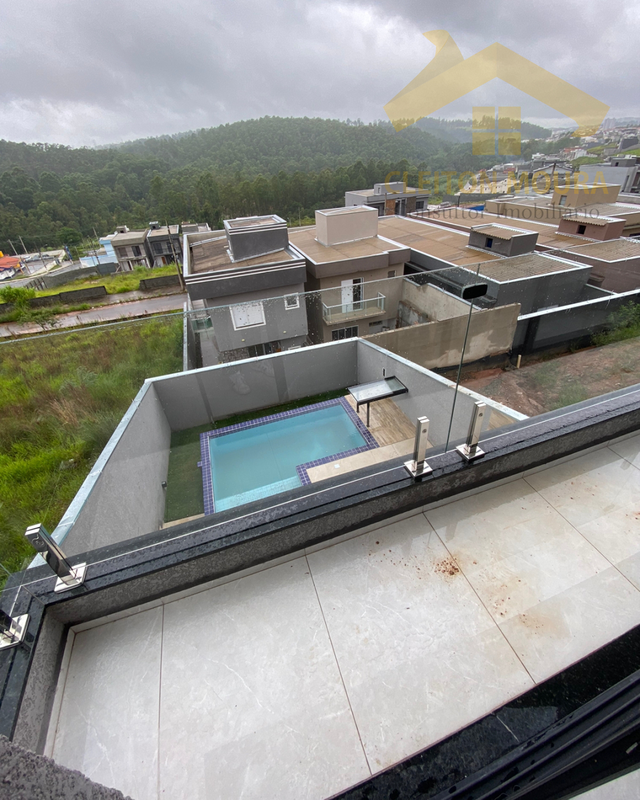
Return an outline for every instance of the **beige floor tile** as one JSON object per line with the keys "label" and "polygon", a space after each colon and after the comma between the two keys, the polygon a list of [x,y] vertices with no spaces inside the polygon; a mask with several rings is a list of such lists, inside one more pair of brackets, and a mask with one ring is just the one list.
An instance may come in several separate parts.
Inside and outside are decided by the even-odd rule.
{"label": "beige floor tile", "polygon": [[640,591],[640,553],[637,553],[633,556],[623,560],[616,564],[617,569]]}
{"label": "beige floor tile", "polygon": [[640,470],[632,466],[629,462],[607,447],[560,465],[526,477],[527,482],[534,488],[572,524],[577,527],[602,518],[622,509],[640,510]]}
{"label": "beige floor tile", "polygon": [[524,480],[519,480],[425,513],[427,517],[495,620],[500,623],[610,567],[610,563]]}
{"label": "beige floor tile", "polygon": [[161,653],[162,608],[156,608],[75,634],[58,721],[52,756],[57,763],[82,772],[94,781],[119,790],[137,800],[152,800],[157,797],[158,721]]}
{"label": "beige floor tile", "polygon": [[165,606],[160,733],[160,788],[163,797],[215,800],[235,798],[272,798],[296,800],[324,798],[370,775],[305,559],[301,558]]}
{"label": "beige floor tile", "polygon": [[533,683],[435,533],[423,517],[413,517],[308,556],[311,570],[356,720],[372,768],[376,771],[442,738],[529,688]]}
{"label": "beige floor tile", "polygon": [[426,511],[425,515],[444,543],[465,571],[471,572],[476,568],[538,546],[547,539],[552,539],[570,530],[571,526],[524,480],[518,479]]}
{"label": "beige floor tile", "polygon": [[609,448],[616,453],[635,466],[640,468],[640,433],[632,436],[628,436],[623,439],[609,443]]}
{"label": "beige floor tile", "polygon": [[640,623],[640,593],[616,569],[612,567],[529,609],[525,613],[512,618],[499,626],[535,680],[539,683],[579,660]]}

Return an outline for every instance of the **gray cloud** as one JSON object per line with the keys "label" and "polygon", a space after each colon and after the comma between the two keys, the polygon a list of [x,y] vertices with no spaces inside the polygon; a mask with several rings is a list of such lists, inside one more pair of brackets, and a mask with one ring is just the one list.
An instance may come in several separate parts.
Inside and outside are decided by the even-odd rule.
{"label": "gray cloud", "polygon": [[[0,139],[92,144],[181,131],[264,115],[317,116],[371,120],[384,117],[383,107],[434,55],[434,47],[421,35],[425,30],[448,29],[466,57],[497,40],[612,106],[611,116],[637,115],[637,87],[640,70],[635,44],[640,33],[640,7],[625,0],[574,0],[515,3],[511,0],[459,0],[449,4],[436,0],[317,0],[313,3],[291,0],[270,4],[253,0],[214,4],[205,0],[91,0],[64,0],[25,0],[20,4],[0,0],[0,105]],[[525,116],[552,122],[558,114],[495,81],[472,96],[443,110],[442,115],[469,115],[471,103],[522,104]]]}

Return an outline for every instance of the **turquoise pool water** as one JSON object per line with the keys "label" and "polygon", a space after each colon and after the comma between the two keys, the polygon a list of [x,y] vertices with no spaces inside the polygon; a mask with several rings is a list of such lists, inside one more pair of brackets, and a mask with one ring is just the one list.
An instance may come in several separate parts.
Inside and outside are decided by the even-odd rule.
{"label": "turquoise pool water", "polygon": [[335,405],[209,439],[214,502],[216,511],[232,508],[248,502],[301,486],[295,466],[365,446],[365,440],[341,405]]}

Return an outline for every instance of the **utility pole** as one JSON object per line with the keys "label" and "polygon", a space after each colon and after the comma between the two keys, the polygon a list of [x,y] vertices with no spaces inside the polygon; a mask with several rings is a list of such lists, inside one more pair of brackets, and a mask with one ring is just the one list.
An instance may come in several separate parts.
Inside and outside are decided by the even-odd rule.
{"label": "utility pole", "polygon": [[16,257],[18,257],[18,254],[14,245],[13,246],[13,242],[10,240],[8,240],[11,246]]}
{"label": "utility pole", "polygon": [[173,241],[171,233],[171,229],[166,219],[167,228],[169,239],[169,243],[173,258],[176,268],[179,279],[180,284],[182,291],[186,291],[186,287],[180,265],[177,258],[175,253]]}
{"label": "utility pole", "polygon": [[23,240],[21,236],[19,236],[20,241],[23,247],[25,257],[28,253]]}

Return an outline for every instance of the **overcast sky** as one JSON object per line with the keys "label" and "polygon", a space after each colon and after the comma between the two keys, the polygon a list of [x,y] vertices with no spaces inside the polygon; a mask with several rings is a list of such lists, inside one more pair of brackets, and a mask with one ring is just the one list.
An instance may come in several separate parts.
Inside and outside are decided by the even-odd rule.
{"label": "overcast sky", "polygon": [[[316,116],[369,121],[385,117],[383,106],[434,57],[435,48],[422,33],[445,28],[467,58],[497,40],[611,106],[609,117],[640,116],[638,102],[640,79],[640,3],[636,0],[405,0],[282,0],[272,4],[263,0],[177,0],[0,0],[0,138],[19,141],[91,145],[183,131],[262,116]],[[471,105],[521,105],[525,119],[568,127],[572,122],[496,80],[440,112],[443,117],[470,117]]]}

